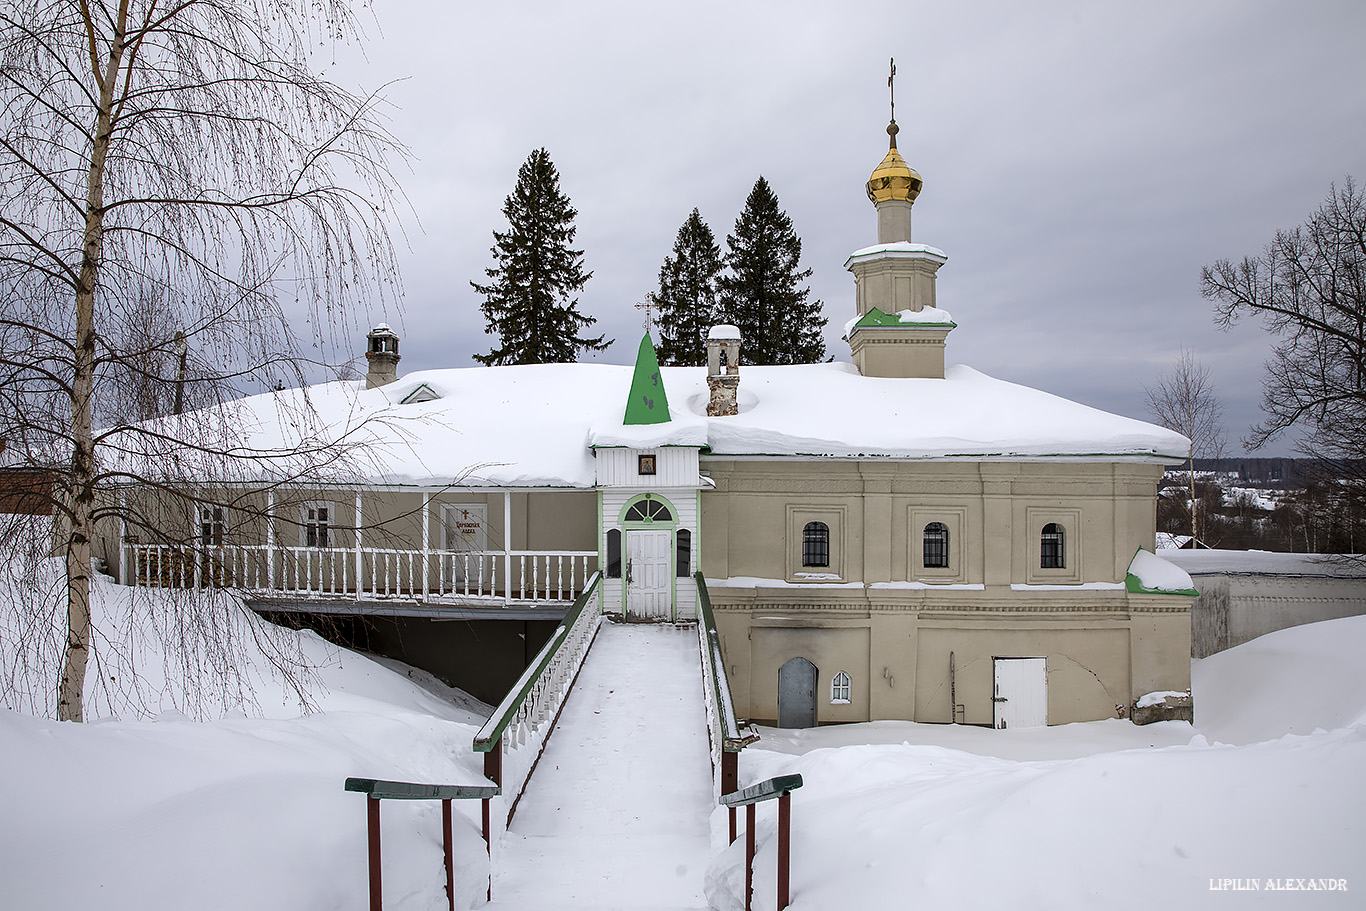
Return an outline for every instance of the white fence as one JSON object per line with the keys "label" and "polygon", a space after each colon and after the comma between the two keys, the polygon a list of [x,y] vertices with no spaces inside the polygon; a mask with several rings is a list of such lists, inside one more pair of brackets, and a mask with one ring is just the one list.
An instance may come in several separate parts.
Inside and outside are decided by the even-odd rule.
{"label": "white fence", "polygon": [[281,595],[354,597],[358,600],[404,599],[417,600],[455,600],[482,599],[505,602],[572,601],[584,590],[599,561],[595,551],[434,551],[369,548],[320,548],[259,545],[178,546],[128,543],[123,546],[119,578],[127,585],[170,588],[219,587]]}

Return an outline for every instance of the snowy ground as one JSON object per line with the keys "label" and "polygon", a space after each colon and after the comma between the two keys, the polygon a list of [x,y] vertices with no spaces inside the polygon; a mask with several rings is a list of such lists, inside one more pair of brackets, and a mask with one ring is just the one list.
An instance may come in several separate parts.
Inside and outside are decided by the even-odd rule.
{"label": "snowy ground", "polygon": [[[366,907],[365,797],[342,790],[347,776],[464,784],[484,783],[481,760],[472,756],[471,741],[489,708],[419,672],[398,672],[312,635],[256,626],[255,617],[227,606],[219,615],[239,643],[234,661],[255,687],[254,698],[234,703],[232,688],[187,694],[178,664],[159,652],[155,630],[124,637],[115,657],[113,629],[142,626],[139,618],[178,611],[165,593],[132,590],[97,581],[94,608],[108,660],[92,667],[87,682],[100,722],[64,725],[0,707],[0,781],[5,786],[0,821],[0,909],[68,909],[362,909]],[[386,909],[444,908],[439,803],[383,803]],[[462,908],[482,900],[488,869],[475,804],[461,807],[455,830],[456,881]],[[310,715],[271,666],[266,653],[290,648],[311,667]],[[137,684],[97,679],[132,652],[148,676]],[[0,627],[0,659],[13,669],[19,650],[9,627]],[[41,686],[11,702],[38,699]],[[278,637],[263,653],[258,636]],[[186,712],[213,719],[192,722]]]}
{"label": "snowy ground", "polygon": [[493,906],[501,911],[540,911],[547,908],[704,908],[702,877],[711,854],[708,828],[712,784],[706,722],[701,700],[701,670],[695,631],[670,626],[603,624],[499,852]]}
{"label": "snowy ground", "polygon": [[[1136,727],[1122,720],[1015,731],[886,722],[797,732],[771,730],[741,757],[742,783],[799,771],[807,784],[794,795],[793,909],[952,907],[957,909],[1366,908],[1366,673],[1366,617],[1289,628],[1194,664],[1197,722]],[[179,609],[103,583],[97,586],[97,618],[142,624],[144,636],[105,641],[107,651],[137,655],[148,675],[140,684],[91,680],[103,722],[61,726],[20,711],[0,710],[0,775],[6,786],[0,821],[0,909],[361,909],[365,907],[364,799],[341,789],[347,775],[453,783],[483,780],[470,742],[486,708],[422,676],[332,647],[315,636],[248,627],[251,618],[226,610],[220,632],[250,643],[276,635],[314,667],[311,714],[251,646],[237,651],[238,673],[258,687],[254,698],[237,704],[231,686],[183,691],[208,666],[163,660],[149,618]],[[693,633],[667,627],[604,626],[496,863],[495,907],[523,911],[551,907],[740,908],[741,844],[710,855],[707,835],[722,830],[724,811],[709,812],[709,776]],[[385,802],[385,907],[429,911],[444,907],[437,804]],[[460,807],[456,835],[458,908],[481,906],[487,868],[473,804]],[[760,808],[755,908],[774,907],[775,843],[772,804]],[[1349,891],[1290,894],[1267,885],[1301,885],[1344,880]],[[0,623],[0,663],[12,670],[23,647]]]}
{"label": "snowy ground", "polygon": [[[1114,721],[1012,731],[888,722],[797,732],[764,729],[762,743],[741,755],[742,785],[780,774],[801,773],[806,785],[793,797],[793,909],[924,907],[967,909],[1366,908],[1366,679],[1360,660],[1366,649],[1366,618],[1349,618],[1284,630],[1195,663],[1193,684],[1198,726],[1169,722],[1145,727]],[[741,908],[743,848],[739,842],[716,859],[709,870],[707,896],[717,909]],[[774,908],[776,849],[772,808],[760,813],[754,907]],[[1300,888],[1343,879],[1349,891],[1316,891],[1311,896],[1267,888],[1287,881]],[[1220,880],[1240,880],[1236,894]]]}

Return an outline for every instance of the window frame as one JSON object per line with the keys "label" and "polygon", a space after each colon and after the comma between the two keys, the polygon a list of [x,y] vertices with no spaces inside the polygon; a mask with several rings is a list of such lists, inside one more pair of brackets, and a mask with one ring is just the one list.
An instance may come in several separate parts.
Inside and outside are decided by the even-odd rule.
{"label": "window frame", "polygon": [[[847,509],[844,505],[828,505],[788,503],[786,513],[786,581],[801,584],[835,583],[845,581]],[[826,525],[828,546],[827,563],[823,565],[805,563],[805,529],[813,521]]]}
{"label": "window frame", "polygon": [[1063,570],[1067,568],[1066,551],[1067,535],[1065,526],[1060,523],[1051,522],[1044,525],[1039,533],[1039,569],[1044,570]]}
{"label": "window frame", "polygon": [[[1083,527],[1081,509],[1031,507],[1026,509],[1026,522],[1024,535],[1028,538],[1023,543],[1026,557],[1024,581],[1029,584],[1080,584],[1084,577],[1084,552],[1079,530]],[[1061,530],[1061,566],[1045,566],[1044,561],[1044,528],[1056,524]]]}
{"label": "window frame", "polygon": [[801,548],[801,565],[803,569],[810,567],[828,570],[831,564],[830,553],[830,531],[828,523],[818,520],[813,520],[803,525]]}
{"label": "window frame", "polygon": [[[921,528],[921,539],[922,553],[921,565],[928,570],[944,570],[951,569],[950,547],[952,536],[949,526],[941,521],[934,520],[927,523]],[[931,561],[933,551],[934,562]]]}
{"label": "window frame", "polygon": [[852,677],[847,671],[841,670],[831,677],[830,688],[830,705],[848,705],[852,703]]}
{"label": "window frame", "polygon": [[[329,550],[335,548],[335,504],[330,501],[310,501],[300,504],[300,547],[321,550]],[[311,534],[314,541],[309,541]],[[311,512],[316,515],[310,517]]]}
{"label": "window frame", "polygon": [[196,507],[195,540],[200,547],[222,547],[225,543],[229,528],[227,507],[218,504],[202,503]]}
{"label": "window frame", "polygon": [[[607,530],[605,542],[605,570],[604,577],[610,579],[622,579],[622,549],[624,538],[622,528],[611,528]],[[615,546],[615,562],[613,558],[614,544]]]}
{"label": "window frame", "polygon": [[692,558],[692,531],[687,528],[676,528],[675,533],[675,578],[687,578],[691,576]]}

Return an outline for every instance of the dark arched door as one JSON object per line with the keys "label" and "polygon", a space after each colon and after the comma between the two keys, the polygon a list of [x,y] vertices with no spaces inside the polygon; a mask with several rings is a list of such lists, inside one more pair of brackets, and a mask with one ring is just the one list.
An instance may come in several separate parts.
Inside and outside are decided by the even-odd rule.
{"label": "dark arched door", "polygon": [[796,657],[783,664],[778,673],[778,726],[782,728],[807,728],[816,726],[816,693],[817,667],[804,657]]}

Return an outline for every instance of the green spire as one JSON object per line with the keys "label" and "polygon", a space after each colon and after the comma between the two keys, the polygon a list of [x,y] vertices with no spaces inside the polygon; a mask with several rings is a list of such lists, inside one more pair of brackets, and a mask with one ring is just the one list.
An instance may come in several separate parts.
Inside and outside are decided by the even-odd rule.
{"label": "green spire", "polygon": [[641,340],[623,423],[627,425],[642,425],[670,422],[667,399],[654,346],[647,330]]}

